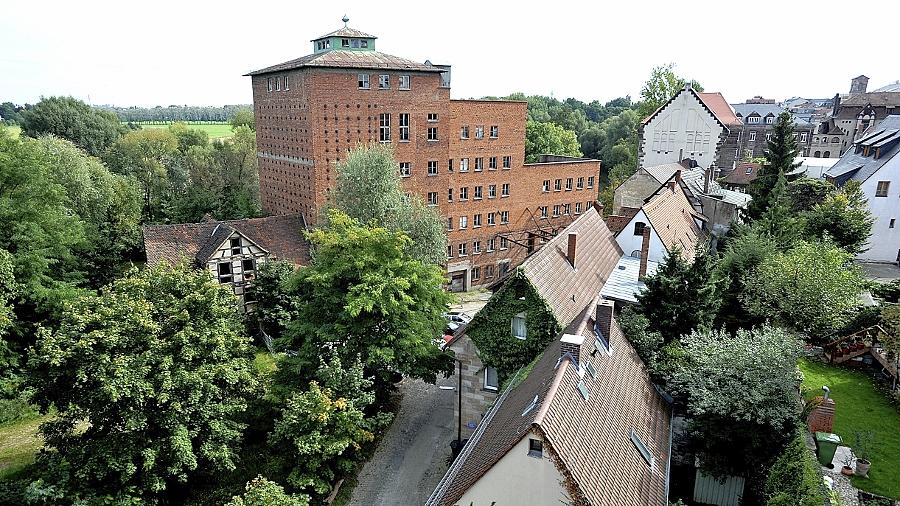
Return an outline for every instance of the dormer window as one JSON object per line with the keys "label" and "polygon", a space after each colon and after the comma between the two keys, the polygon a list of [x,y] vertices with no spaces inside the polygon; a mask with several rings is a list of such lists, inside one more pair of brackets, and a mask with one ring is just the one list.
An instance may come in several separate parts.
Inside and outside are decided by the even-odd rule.
{"label": "dormer window", "polygon": [[511,332],[512,336],[518,339],[523,340],[527,339],[526,313],[522,312],[517,314],[512,318],[511,323]]}
{"label": "dormer window", "polygon": [[363,39],[361,40],[360,41],[360,48],[368,48],[368,40]]}
{"label": "dormer window", "polygon": [[348,39],[342,39],[342,40],[341,44],[342,48],[349,48],[350,46],[350,40]]}
{"label": "dormer window", "polygon": [[641,236],[643,235],[646,224],[643,222],[637,221],[639,222],[635,222],[633,235],[637,236]]}
{"label": "dormer window", "polygon": [[775,117],[773,116],[769,116],[767,117],[766,118],[766,124],[773,124],[774,122]]}
{"label": "dormer window", "polygon": [[759,124],[761,119],[759,116],[751,116],[746,118],[746,122],[749,124]]}
{"label": "dormer window", "polygon": [[360,40],[358,39],[352,39],[351,43],[351,47],[355,49],[359,48],[360,42]]}

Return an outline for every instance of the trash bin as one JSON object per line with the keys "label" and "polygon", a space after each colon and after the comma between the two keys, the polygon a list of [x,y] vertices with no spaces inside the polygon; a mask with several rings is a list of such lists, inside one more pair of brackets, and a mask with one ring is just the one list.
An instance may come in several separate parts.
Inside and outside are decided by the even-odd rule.
{"label": "trash bin", "polygon": [[816,432],[815,436],[816,452],[818,457],[818,461],[824,466],[830,467],[837,448],[842,442],[841,438],[837,434],[822,432]]}

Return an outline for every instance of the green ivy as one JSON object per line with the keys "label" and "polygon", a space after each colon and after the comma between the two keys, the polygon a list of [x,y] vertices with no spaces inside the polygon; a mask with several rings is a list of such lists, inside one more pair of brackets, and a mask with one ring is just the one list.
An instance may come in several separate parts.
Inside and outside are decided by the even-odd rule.
{"label": "green ivy", "polygon": [[[468,327],[467,333],[477,347],[481,359],[486,365],[497,368],[500,381],[504,381],[518,369],[531,363],[563,329],[550,309],[521,270],[517,270],[515,274],[493,295],[488,303],[475,317]],[[516,314],[526,312],[527,339],[521,340],[511,335],[511,320]]]}

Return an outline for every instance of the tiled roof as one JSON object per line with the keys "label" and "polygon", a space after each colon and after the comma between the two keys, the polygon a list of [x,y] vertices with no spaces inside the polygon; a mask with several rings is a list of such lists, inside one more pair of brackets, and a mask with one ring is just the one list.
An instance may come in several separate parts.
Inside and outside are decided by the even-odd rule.
{"label": "tiled roof", "polygon": [[733,110],[721,93],[717,92],[711,93],[702,93],[696,93],[703,102],[724,125],[728,126],[741,125],[741,121],[738,119]]}
{"label": "tiled roof", "polygon": [[852,95],[841,100],[841,107],[848,106],[860,106],[871,105],[877,107],[881,106],[894,107],[900,106],[900,93],[894,92],[872,92]]}
{"label": "tiled roof", "polygon": [[[838,162],[825,172],[825,176],[836,179],[840,185],[849,179],[857,180],[861,182],[866,180],[874,174],[885,164],[900,152],[900,115],[889,115],[878,126],[877,130],[857,141],[852,148],[847,150]],[[863,152],[856,153],[855,145],[867,146],[871,148],[881,148],[881,155],[876,159],[871,152],[868,156],[864,156]]]}
{"label": "tiled roof", "polygon": [[[560,360],[561,350],[559,339],[551,343],[525,379],[514,389],[504,394],[489,414],[484,426],[475,434],[429,500],[428,505],[451,506],[532,429],[539,431],[545,440],[545,448],[558,458],[558,464],[590,504],[597,506],[641,506],[665,504],[669,456],[670,408],[653,384],[641,360],[614,320],[611,327],[612,356],[600,350],[592,354],[595,299],[583,309],[568,330],[584,337],[580,359],[583,363],[590,362],[596,371],[596,379],[585,373],[583,379],[590,393],[585,400],[575,387],[581,379],[577,366],[567,358]],[[632,429],[647,447],[653,458],[652,467],[646,463],[630,439]],[[537,406],[527,411],[537,396]]]}
{"label": "tiled roof", "polygon": [[676,184],[671,190],[666,183],[659,190],[646,200],[642,209],[665,247],[670,252],[676,247],[681,250],[684,257],[689,260],[694,257],[696,246],[700,239],[702,232],[695,222],[695,213],[682,187]]}
{"label": "tiled roof", "polygon": [[177,263],[183,258],[204,262],[226,238],[232,230],[237,231],[278,259],[289,261],[297,265],[306,265],[309,261],[309,244],[302,234],[306,224],[300,214],[238,220],[220,221],[209,221],[191,224],[151,225],[143,227],[145,249],[148,264],[152,265],[160,262]]}
{"label": "tiled roof", "polygon": [[341,37],[364,38],[373,39],[377,38],[377,37],[355,29],[344,26],[344,27],[324,35],[312,40],[314,41],[328,37]]}
{"label": "tiled roof", "polygon": [[[639,279],[640,258],[624,255],[623,254],[600,293],[602,297],[612,300],[633,303],[637,302],[636,295],[643,291],[646,287],[645,283]],[[655,274],[658,268],[659,263],[648,260],[646,275],[651,276]]]}
{"label": "tiled roof", "polygon": [[723,189],[715,180],[709,181],[709,192],[704,192],[704,169],[697,167],[690,169],[686,169],[677,162],[643,168],[661,184],[671,179],[677,169],[682,171],[682,180],[688,191],[688,199],[692,200],[702,195],[713,197],[738,207],[745,207],[751,199],[749,194]]}
{"label": "tiled roof", "polygon": [[757,178],[759,169],[761,165],[759,163],[747,162],[741,162],[730,172],[723,178],[723,181],[728,184],[745,186]]}
{"label": "tiled roof", "polygon": [[900,92],[900,81],[895,82],[887,85],[872,91],[874,93],[885,92],[894,92],[892,93]]}
{"label": "tiled roof", "polygon": [[[552,311],[561,325],[565,327],[587,303],[594,299],[623,252],[600,215],[593,206],[586,211],[554,238],[525,260],[519,267]],[[568,238],[569,233],[576,233],[576,269],[573,269],[567,258]]]}
{"label": "tiled roof", "polygon": [[[777,117],[786,110],[777,104],[760,104],[744,103],[742,104],[730,104],[736,114],[745,118],[755,113],[761,117],[772,116]],[[792,114],[795,126],[805,127],[809,127],[810,123]]]}
{"label": "tiled roof", "polygon": [[444,70],[438,67],[375,51],[358,51],[334,49],[308,55],[286,62],[250,72],[245,76],[252,76],[275,72],[280,72],[305,67],[330,68],[401,70],[423,72],[443,72]]}
{"label": "tiled roof", "polygon": [[605,220],[610,232],[616,235],[627,225],[640,209],[639,208],[627,207],[623,206],[620,211],[621,214],[607,216]]}

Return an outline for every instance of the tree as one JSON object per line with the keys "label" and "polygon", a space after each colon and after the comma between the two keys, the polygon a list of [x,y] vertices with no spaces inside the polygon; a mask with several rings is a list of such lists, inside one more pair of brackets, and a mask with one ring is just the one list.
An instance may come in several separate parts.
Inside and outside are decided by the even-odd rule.
{"label": "tree", "polygon": [[741,299],[750,312],[758,317],[772,320],[806,333],[816,341],[821,341],[848,321],[850,311],[859,305],[859,295],[865,285],[865,281],[858,267],[851,264],[852,257],[847,252],[828,243],[815,243],[800,241],[792,250],[783,253],[779,252],[765,258],[753,274],[746,277],[744,281],[746,289]]}
{"label": "tree", "polygon": [[178,150],[182,153],[186,153],[192,146],[206,147],[209,143],[209,136],[207,132],[202,130],[188,127],[184,122],[177,122],[170,125],[168,129],[175,137],[178,143]]}
{"label": "tree", "polygon": [[443,217],[435,208],[427,206],[419,196],[406,196],[392,150],[389,146],[374,144],[362,145],[351,151],[346,159],[337,165],[336,186],[331,194],[332,206],[361,223],[368,223],[373,220],[388,229],[404,231],[411,239],[408,245],[409,251],[412,256],[428,264],[441,264],[446,261],[446,224]]}
{"label": "tree", "polygon": [[144,221],[152,222],[161,216],[163,203],[172,182],[183,177],[174,172],[174,159],[177,155],[179,146],[177,137],[167,129],[142,129],[129,132],[116,142],[104,157],[108,166],[118,173],[135,177],[140,184],[143,200],[142,216]]}
{"label": "tree", "polygon": [[175,268],[159,266],[133,272],[103,289],[99,295],[84,295],[66,306],[58,331],[43,329],[29,361],[30,385],[43,412],[55,406],[57,417],[41,426],[46,448],[54,450],[73,474],[70,484],[91,492],[112,493],[127,489],[149,496],[160,494],[175,482],[184,483],[192,473],[235,469],[236,446],[244,426],[236,418],[246,409],[248,396],[255,391],[256,380],[252,371],[250,342],[240,331],[240,314],[233,294],[207,274],[184,265]]}
{"label": "tree", "polygon": [[71,141],[93,156],[99,156],[121,136],[125,130],[116,115],[107,111],[96,109],[81,101],[71,97],[51,97],[43,99],[22,114],[22,134],[32,137],[36,137],[47,134],[52,134]]}
{"label": "tree", "polygon": [[298,305],[297,316],[280,342],[284,348],[299,351],[298,361],[311,365],[318,363],[318,358],[332,349],[346,363],[360,355],[368,372],[383,382],[387,382],[392,371],[434,382],[437,373],[452,373],[452,358],[433,344],[444,326],[443,314],[451,297],[442,289],[444,281],[441,269],[412,258],[409,253],[409,237],[402,232],[389,230],[373,223],[364,226],[336,209],[328,213],[328,226],[306,233],[314,252],[312,264],[297,271],[291,285]]}
{"label": "tree", "polygon": [[780,450],[798,418],[798,403],[796,365],[800,352],[799,341],[782,329],[763,327],[752,330],[739,330],[733,335],[723,331],[695,331],[681,339],[687,359],[675,369],[668,383],[677,397],[685,399],[689,421],[688,430],[699,456],[701,467],[715,476],[748,474],[760,466],[765,466]]}
{"label": "tree", "polygon": [[526,124],[525,155],[525,163],[532,163],[538,160],[539,155],[544,154],[578,157],[582,156],[576,133],[553,123],[529,120]]}
{"label": "tree", "polygon": [[297,268],[292,263],[285,261],[269,261],[260,265],[257,270],[252,284],[248,290],[247,299],[256,301],[255,308],[251,316],[260,329],[274,338],[280,338],[283,334],[288,323],[296,317],[298,301],[290,295],[289,283]]}
{"label": "tree", "polygon": [[0,120],[6,124],[17,124],[22,122],[22,113],[25,109],[10,102],[0,103]]}
{"label": "tree", "polygon": [[783,112],[776,120],[771,137],[767,142],[766,161],[758,172],[757,178],[750,183],[748,191],[752,198],[747,207],[746,216],[749,220],[754,220],[762,216],[772,203],[771,194],[780,177],[784,176],[800,165],[794,163],[798,150],[796,138],[794,134],[793,118],[789,112]]}
{"label": "tree", "polygon": [[800,213],[812,210],[818,204],[822,203],[825,199],[836,191],[835,185],[823,179],[816,179],[808,177],[802,177],[788,183],[787,193],[790,204],[790,208],[793,213]]}
{"label": "tree", "polygon": [[[652,68],[650,77],[642,87],[638,109],[640,119],[646,118],[673,97],[688,84],[687,80],[678,76],[674,73],[675,63],[670,63]],[[704,88],[696,81],[689,81],[695,91],[702,92]]]}
{"label": "tree", "polygon": [[765,319],[749,313],[741,297],[746,290],[745,282],[753,277],[757,268],[764,260],[778,251],[776,244],[769,236],[757,229],[744,226],[733,228],[735,236],[730,239],[715,269],[714,276],[722,282],[722,293],[720,309],[714,323],[715,328],[724,328],[730,332],[734,332],[739,328],[752,328],[762,324]]}
{"label": "tree", "polygon": [[224,506],[308,506],[310,498],[305,495],[294,495],[286,493],[283,487],[276,483],[268,480],[262,476],[258,476],[246,484],[246,492],[240,496],[235,496]]}
{"label": "tree", "polygon": [[666,344],[695,329],[704,329],[710,326],[717,312],[719,301],[717,281],[711,276],[714,262],[710,254],[702,250],[697,252],[692,262],[688,263],[682,257],[681,252],[676,249],[669,253],[654,275],[645,278],[646,289],[636,297],[640,305],[640,312],[649,320],[651,329],[660,332]]}
{"label": "tree", "polygon": [[869,211],[866,198],[861,190],[859,181],[848,181],[839,192],[829,195],[806,215],[806,230],[810,236],[820,239],[829,239],[849,253],[855,255],[866,250],[865,246],[868,241],[875,220]]}
{"label": "tree", "polygon": [[235,111],[229,120],[230,123],[233,129],[241,126],[245,126],[255,131],[255,117],[251,108],[242,108]]}

